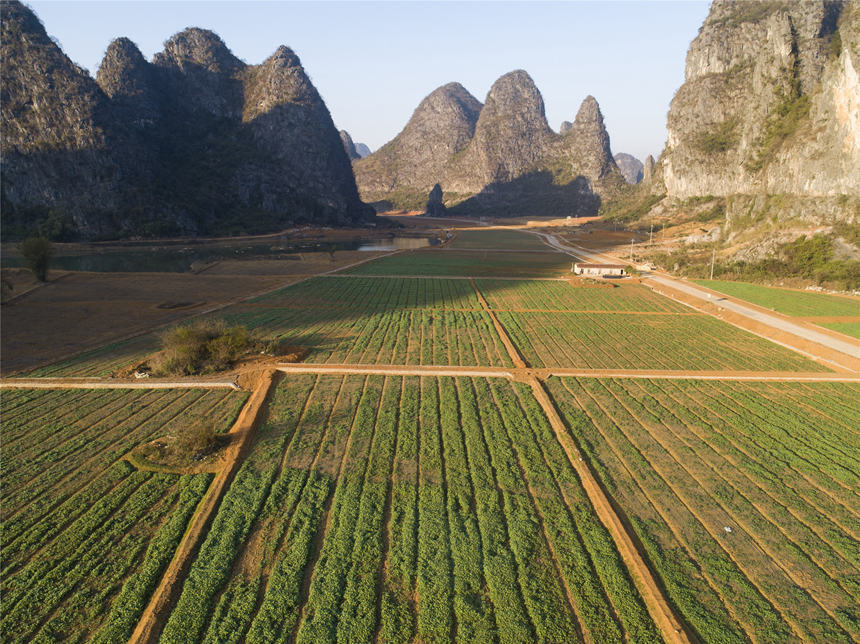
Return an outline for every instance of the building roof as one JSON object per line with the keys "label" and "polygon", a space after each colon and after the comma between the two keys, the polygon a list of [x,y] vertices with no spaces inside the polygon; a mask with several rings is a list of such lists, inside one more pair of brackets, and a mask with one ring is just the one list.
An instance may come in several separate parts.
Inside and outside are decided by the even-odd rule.
{"label": "building roof", "polygon": [[586,263],[575,263],[576,268],[591,269],[625,269],[627,265],[615,264],[608,264]]}

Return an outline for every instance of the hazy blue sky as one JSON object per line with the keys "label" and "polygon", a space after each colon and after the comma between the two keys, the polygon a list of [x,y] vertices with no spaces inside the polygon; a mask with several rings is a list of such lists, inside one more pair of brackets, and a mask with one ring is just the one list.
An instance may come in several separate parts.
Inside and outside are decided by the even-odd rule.
{"label": "hazy blue sky", "polygon": [[609,131],[613,152],[629,152],[642,159],[649,153],[656,157],[665,143],[665,117],[672,96],[682,82],[686,50],[708,12],[708,1],[548,2],[230,2],[40,1],[30,1],[51,36],[56,37],[69,57],[95,75],[107,45],[114,37],[127,36],[151,59],[168,37],[190,25],[215,30],[238,57],[251,64],[260,63],[282,43],[294,49],[326,102],[338,128],[348,129],[354,139],[375,149],[398,134],[421,99],[441,84],[457,80],[482,102],[495,79],[513,69],[523,68],[532,76],[543,96],[550,126],[557,131],[562,120],[573,120],[581,101],[590,93],[599,101]]}

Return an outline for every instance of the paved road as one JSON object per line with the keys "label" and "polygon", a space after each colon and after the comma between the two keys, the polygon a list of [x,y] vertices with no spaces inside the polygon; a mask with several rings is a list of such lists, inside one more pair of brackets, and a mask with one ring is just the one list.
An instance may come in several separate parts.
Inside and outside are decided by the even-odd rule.
{"label": "paved road", "polygon": [[[839,352],[856,359],[860,357],[860,343],[840,339],[797,324],[783,318],[768,314],[727,298],[715,295],[703,289],[680,280],[653,273],[644,273],[643,278],[679,291],[706,302],[718,303],[723,308],[780,331],[783,331]],[[552,235],[538,233],[551,246],[579,258],[592,261],[618,261],[618,259],[604,254],[591,252],[576,246],[565,244]]]}
{"label": "paved road", "polygon": [[645,273],[644,278],[685,293],[706,302],[718,303],[720,307],[739,314],[769,326],[827,347],[854,358],[860,358],[860,342],[845,341],[786,320],[749,307],[725,297],[713,294],[700,288],[685,282],[662,276],[658,274]]}

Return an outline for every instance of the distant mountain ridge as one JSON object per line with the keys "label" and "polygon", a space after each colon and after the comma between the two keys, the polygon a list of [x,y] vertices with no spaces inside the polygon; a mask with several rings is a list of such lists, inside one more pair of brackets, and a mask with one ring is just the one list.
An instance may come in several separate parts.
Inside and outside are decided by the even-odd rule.
{"label": "distant mountain ridge", "polygon": [[394,139],[366,158],[354,163],[357,184],[364,200],[402,207],[422,207],[434,185],[440,184],[448,202],[459,203],[460,212],[502,211],[539,208],[548,214],[595,214],[600,202],[598,192],[614,189],[622,180],[610,150],[609,139],[597,101],[591,95],[584,100],[574,122],[564,134],[555,134],[547,123],[542,96],[529,75],[524,70],[515,70],[499,78],[490,89],[483,105],[460,84],[452,83],[440,87],[423,99],[404,128]]}
{"label": "distant mountain ridge", "polygon": [[17,0],[2,0],[2,203],[4,235],[38,232],[60,238],[100,238],[274,231],[297,222],[330,225],[357,224],[372,218],[372,210],[360,201],[348,157],[327,108],[293,52],[284,45],[260,65],[246,65],[234,55],[214,32],[192,27],[172,36],[150,64],[130,40],[120,37],[110,44],[95,79],[73,64],[50,38],[36,16]]}

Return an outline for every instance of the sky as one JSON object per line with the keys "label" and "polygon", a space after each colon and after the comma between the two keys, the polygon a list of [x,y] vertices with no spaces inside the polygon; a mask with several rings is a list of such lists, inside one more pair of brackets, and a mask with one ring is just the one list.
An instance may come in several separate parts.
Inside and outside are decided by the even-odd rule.
{"label": "sky", "polygon": [[513,69],[526,69],[543,95],[548,122],[556,132],[564,119],[572,121],[583,99],[590,94],[598,100],[606,123],[613,153],[627,152],[642,160],[650,153],[656,158],[666,142],[666,115],[673,94],[683,82],[686,51],[708,12],[709,2],[688,0],[664,1],[641,0],[585,2],[388,2],[127,1],[30,0],[29,5],[72,60],[95,75],[108,44],[119,35],[131,38],[149,61],[171,35],[191,25],[216,31],[235,55],[249,64],[259,64],[283,43],[293,49],[328,106],[337,127],[374,150],[393,138],[403,127],[423,97],[445,83],[458,81],[482,103],[494,80]]}

